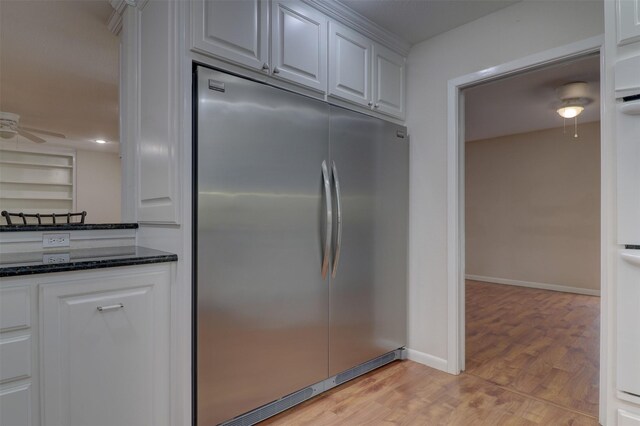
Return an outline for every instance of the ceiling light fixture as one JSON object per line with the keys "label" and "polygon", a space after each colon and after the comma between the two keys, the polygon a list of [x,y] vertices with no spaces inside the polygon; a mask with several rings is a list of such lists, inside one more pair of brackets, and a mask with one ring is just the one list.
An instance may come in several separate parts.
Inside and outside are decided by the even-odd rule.
{"label": "ceiling light fixture", "polygon": [[[592,101],[588,96],[588,87],[586,82],[571,82],[573,83],[568,83],[556,89],[557,96],[560,98],[561,102],[556,111],[563,119],[574,118],[574,138],[578,138],[577,127],[577,116],[581,114],[584,110],[586,105]],[[566,120],[565,122],[565,133],[566,131]]]}
{"label": "ceiling light fixture", "polygon": [[95,142],[99,144],[105,144],[107,143],[106,140],[100,139],[96,139]]}
{"label": "ceiling light fixture", "polygon": [[576,105],[566,104],[558,109],[557,112],[560,116],[566,119],[567,118],[573,118],[578,116],[584,109],[584,107],[580,105]]}

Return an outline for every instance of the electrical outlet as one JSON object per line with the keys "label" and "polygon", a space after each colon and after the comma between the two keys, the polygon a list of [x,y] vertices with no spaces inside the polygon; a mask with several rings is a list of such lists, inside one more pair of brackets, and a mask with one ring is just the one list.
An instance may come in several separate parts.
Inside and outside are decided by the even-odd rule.
{"label": "electrical outlet", "polygon": [[43,234],[43,248],[54,247],[70,247],[70,233],[64,234]]}
{"label": "electrical outlet", "polygon": [[70,254],[68,253],[56,253],[54,254],[44,254],[43,257],[43,263],[45,264],[68,263],[70,260]]}

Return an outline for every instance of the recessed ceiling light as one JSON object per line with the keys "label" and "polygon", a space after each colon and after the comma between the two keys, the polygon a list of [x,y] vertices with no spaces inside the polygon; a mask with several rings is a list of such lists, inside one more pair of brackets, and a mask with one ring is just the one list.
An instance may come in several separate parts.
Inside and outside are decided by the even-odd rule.
{"label": "recessed ceiling light", "polygon": [[106,140],[100,139],[98,139],[94,141],[97,143],[100,144],[106,144]]}

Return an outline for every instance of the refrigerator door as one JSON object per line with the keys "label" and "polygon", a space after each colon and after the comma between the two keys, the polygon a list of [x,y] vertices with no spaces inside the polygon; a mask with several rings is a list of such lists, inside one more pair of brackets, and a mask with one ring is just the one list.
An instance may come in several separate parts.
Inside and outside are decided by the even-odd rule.
{"label": "refrigerator door", "polygon": [[335,165],[334,184],[338,184],[341,200],[335,200],[334,206],[341,206],[334,217],[340,216],[341,223],[334,224],[334,256],[330,289],[329,376],[334,375],[406,344],[406,303],[409,161],[409,139],[398,137],[398,131],[405,132],[403,127],[336,107],[331,107],[330,146],[332,161]]}
{"label": "refrigerator door", "polygon": [[[196,344],[197,425],[214,425],[326,378],[328,367],[328,275],[322,276],[327,215],[326,193],[321,165],[328,157],[329,106],[324,103],[199,66],[197,70],[197,152],[193,154],[197,160],[196,182],[197,187]],[[329,190],[330,178],[327,174],[326,186]]]}

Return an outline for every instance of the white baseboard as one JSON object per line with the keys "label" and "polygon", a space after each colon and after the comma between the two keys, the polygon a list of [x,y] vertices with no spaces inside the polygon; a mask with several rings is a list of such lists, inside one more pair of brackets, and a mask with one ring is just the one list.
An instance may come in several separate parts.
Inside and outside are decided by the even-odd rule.
{"label": "white baseboard", "polygon": [[415,350],[407,348],[408,355],[408,359],[414,361],[432,368],[447,372],[448,365],[447,360],[425,353]]}
{"label": "white baseboard", "polygon": [[552,284],[531,282],[516,280],[482,276],[467,274],[464,278],[471,280],[499,284],[533,288],[547,290],[572,293],[595,296],[600,296],[600,290],[590,289]]}

